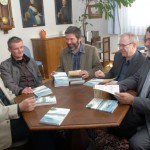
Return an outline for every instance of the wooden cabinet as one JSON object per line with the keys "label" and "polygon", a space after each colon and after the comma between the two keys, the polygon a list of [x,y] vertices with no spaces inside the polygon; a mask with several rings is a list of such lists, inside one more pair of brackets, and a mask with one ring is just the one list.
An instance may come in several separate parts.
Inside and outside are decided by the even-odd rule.
{"label": "wooden cabinet", "polygon": [[44,70],[46,78],[50,78],[50,73],[51,75],[52,71],[55,71],[59,64],[60,50],[65,47],[66,47],[66,41],[64,36],[60,36],[62,37],[55,37],[43,39],[38,38],[36,39],[31,39],[33,48],[33,52],[34,58],[35,60],[39,60],[42,61],[44,68]]}

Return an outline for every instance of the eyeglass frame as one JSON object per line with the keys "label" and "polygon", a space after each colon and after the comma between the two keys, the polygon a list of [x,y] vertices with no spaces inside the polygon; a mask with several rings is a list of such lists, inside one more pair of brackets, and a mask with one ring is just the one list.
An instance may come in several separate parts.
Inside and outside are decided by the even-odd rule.
{"label": "eyeglass frame", "polygon": [[118,44],[119,47],[125,47],[131,44],[133,44],[133,42],[126,44]]}

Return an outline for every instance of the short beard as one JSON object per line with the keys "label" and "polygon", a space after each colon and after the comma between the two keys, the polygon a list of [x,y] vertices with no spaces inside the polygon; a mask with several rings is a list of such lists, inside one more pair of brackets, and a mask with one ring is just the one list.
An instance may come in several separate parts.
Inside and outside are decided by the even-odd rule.
{"label": "short beard", "polygon": [[79,44],[78,40],[76,43],[72,44],[67,44],[68,48],[72,50],[73,51],[74,51],[78,48]]}

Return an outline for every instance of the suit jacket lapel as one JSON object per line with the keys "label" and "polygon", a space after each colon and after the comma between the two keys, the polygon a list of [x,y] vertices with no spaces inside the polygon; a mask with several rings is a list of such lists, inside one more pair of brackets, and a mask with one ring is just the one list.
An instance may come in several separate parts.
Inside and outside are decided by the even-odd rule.
{"label": "suit jacket lapel", "polygon": [[67,49],[65,57],[66,55],[66,62],[67,62],[66,66],[70,67],[68,69],[69,72],[69,70],[73,70],[73,63],[72,58],[70,54],[68,47]]}
{"label": "suit jacket lapel", "polygon": [[142,67],[142,73],[141,71],[142,79],[139,86],[139,91],[141,91],[143,86],[148,73],[150,69],[150,60],[147,59],[150,59],[150,58],[147,58],[145,62],[146,66],[145,64],[143,69]]}

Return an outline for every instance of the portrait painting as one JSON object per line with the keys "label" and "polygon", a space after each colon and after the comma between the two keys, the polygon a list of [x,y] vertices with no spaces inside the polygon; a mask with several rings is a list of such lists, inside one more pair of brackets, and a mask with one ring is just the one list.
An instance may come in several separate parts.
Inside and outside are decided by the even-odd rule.
{"label": "portrait painting", "polygon": [[72,0],[55,0],[55,11],[56,23],[57,25],[62,24],[72,24]]}
{"label": "portrait painting", "polygon": [[20,0],[20,6],[21,10],[22,22],[24,28],[29,27],[45,26],[44,11],[43,4],[43,0]]}

